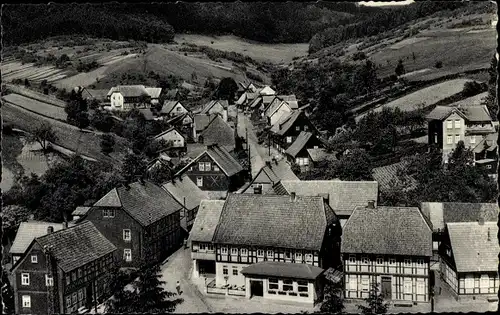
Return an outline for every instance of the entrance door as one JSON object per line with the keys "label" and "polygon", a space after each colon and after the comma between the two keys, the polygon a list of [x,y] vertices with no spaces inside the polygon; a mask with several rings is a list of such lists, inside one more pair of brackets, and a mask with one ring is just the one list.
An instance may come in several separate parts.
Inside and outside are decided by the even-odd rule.
{"label": "entrance door", "polygon": [[251,296],[263,296],[263,282],[258,280],[251,280],[250,282]]}
{"label": "entrance door", "polygon": [[391,299],[392,293],[392,284],[391,277],[381,277],[381,293],[385,300],[386,299]]}

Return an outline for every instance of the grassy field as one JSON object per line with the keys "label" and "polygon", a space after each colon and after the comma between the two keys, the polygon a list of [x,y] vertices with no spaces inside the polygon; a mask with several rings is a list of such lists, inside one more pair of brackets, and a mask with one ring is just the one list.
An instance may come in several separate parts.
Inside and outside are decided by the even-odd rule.
{"label": "grassy field", "polygon": [[179,34],[173,39],[178,43],[189,43],[201,46],[208,46],[208,47],[224,51],[233,51],[250,57],[255,60],[263,62],[271,62],[277,64],[290,64],[294,58],[306,56],[308,53],[308,43],[290,44],[268,44],[245,40],[236,36],[211,36],[191,34]]}
{"label": "grassy field", "polygon": [[64,108],[56,106],[43,102],[36,100],[17,94],[10,94],[2,97],[5,101],[9,102],[21,107],[39,114],[51,117],[60,120],[64,121],[68,118]]}
{"label": "grassy field", "polygon": [[4,103],[2,109],[2,117],[5,123],[9,123],[18,128],[28,132],[32,131],[43,122],[49,123],[53,128],[58,138],[55,144],[78,153],[115,166],[120,166],[127,151],[128,146],[125,139],[115,137],[116,143],[114,150],[109,156],[103,154],[100,149],[100,137],[94,133],[88,132],[80,132],[77,128],[65,123],[43,117],[8,103]]}
{"label": "grassy field", "polygon": [[[472,80],[467,79],[453,79],[455,80],[450,80],[430,86],[396,99],[374,109],[373,112],[380,112],[384,108],[398,108],[404,111],[410,111],[431,105],[439,101],[456,94],[462,91],[465,83]],[[359,120],[368,113],[364,113],[355,118]]]}

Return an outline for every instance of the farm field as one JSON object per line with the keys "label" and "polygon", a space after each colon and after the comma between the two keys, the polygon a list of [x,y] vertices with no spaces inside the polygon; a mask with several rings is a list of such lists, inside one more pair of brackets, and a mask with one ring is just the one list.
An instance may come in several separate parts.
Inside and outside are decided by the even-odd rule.
{"label": "farm field", "polygon": [[[391,46],[383,48],[367,57],[380,66],[377,72],[381,77],[393,74],[396,66],[399,59],[402,59],[407,73],[424,69],[432,69],[432,75],[428,72],[421,73],[419,80],[429,80],[437,77],[483,66],[489,66],[491,59],[495,55],[496,39],[496,29],[486,29],[481,32],[470,33],[467,29],[461,29],[457,30],[447,30],[423,32],[412,38],[406,39]],[[437,61],[441,61],[443,65],[440,69],[434,68]],[[415,55],[415,60],[413,60],[413,52]]]}
{"label": "farm field", "polygon": [[26,88],[23,86],[10,84],[6,83],[5,86],[9,92],[25,96],[32,99],[42,102],[57,106],[62,108],[66,107],[66,102],[56,98],[55,96],[50,95],[46,95],[38,92],[31,89]]}
{"label": "farm field", "polygon": [[47,116],[56,119],[65,121],[67,119],[67,115],[64,108],[56,106],[43,102],[36,100],[17,94],[9,94],[2,97],[2,99],[6,101],[41,115]]}
{"label": "farm field", "polygon": [[177,34],[174,39],[178,44],[189,43],[201,46],[205,46],[224,51],[233,51],[250,57],[255,60],[263,62],[271,62],[277,64],[290,64],[295,57],[300,57],[307,56],[308,52],[308,43],[289,44],[267,44],[243,39],[239,37],[231,35],[221,36],[211,36],[191,34]]}
{"label": "farm field", "polygon": [[[453,79],[455,80],[450,80],[424,88],[404,96],[378,107],[373,110],[375,112],[380,112],[384,108],[398,108],[403,111],[410,111],[418,109],[422,106],[425,107],[433,104],[441,100],[456,94],[462,91],[465,83],[471,81],[470,79]],[[356,117],[356,121],[360,119],[368,113],[364,113]]]}
{"label": "farm field", "polygon": [[78,153],[110,164],[119,167],[127,151],[126,139],[115,137],[116,142],[115,149],[109,156],[103,154],[100,150],[100,137],[94,133],[88,132],[81,132],[75,127],[68,124],[44,117],[30,112],[14,105],[8,103],[4,103],[2,109],[3,122],[12,124],[15,127],[30,132],[39,125],[44,122],[49,123],[55,131],[58,138],[55,144]]}
{"label": "farm field", "polygon": [[451,104],[447,106],[451,106],[456,107],[458,106],[460,107],[475,106],[481,105],[485,102],[484,101],[488,94],[488,92],[484,92],[457,102]]}
{"label": "farm field", "polygon": [[54,81],[68,76],[71,72],[67,70],[58,69],[53,66],[43,65],[45,66],[36,66],[32,63],[24,64],[24,66],[21,62],[15,61],[9,61],[11,62],[2,63],[1,69],[2,71],[2,80],[8,82],[9,82],[15,79],[27,79],[31,81],[41,81],[45,79],[50,83]]}

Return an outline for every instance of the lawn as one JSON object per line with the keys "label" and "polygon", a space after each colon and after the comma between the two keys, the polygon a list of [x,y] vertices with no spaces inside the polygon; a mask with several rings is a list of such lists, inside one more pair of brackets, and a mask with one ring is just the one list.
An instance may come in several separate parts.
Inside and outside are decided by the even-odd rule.
{"label": "lawn", "polygon": [[[398,108],[404,111],[410,111],[418,109],[422,106],[425,107],[436,103],[439,101],[461,92],[463,89],[465,83],[472,80],[466,79],[453,79],[455,80],[450,80],[427,87],[394,100],[379,107],[378,107],[372,111],[377,112],[382,111],[383,108]],[[367,114],[365,113],[355,118],[358,119],[357,120]]]}
{"label": "lawn", "polygon": [[44,115],[56,119],[64,121],[68,118],[64,108],[56,106],[17,94],[10,94],[2,97],[5,101],[9,102],[41,115]]}
{"label": "lawn", "polygon": [[267,44],[243,39],[239,37],[230,35],[222,36],[211,36],[192,34],[177,34],[174,39],[178,43],[189,43],[201,46],[208,46],[208,47],[228,52],[233,51],[250,57],[258,61],[265,62],[271,62],[277,64],[283,63],[287,64],[291,63],[294,58],[299,57],[307,56],[309,47],[308,43],[288,44]]}
{"label": "lawn", "polygon": [[32,131],[43,122],[49,123],[53,128],[58,138],[55,144],[73,151],[115,166],[120,166],[127,151],[128,144],[124,138],[115,137],[116,141],[115,150],[108,156],[103,154],[100,149],[100,137],[94,133],[88,132],[80,132],[77,128],[62,122],[57,121],[40,116],[5,102],[2,109],[2,115],[5,123],[10,123],[15,127],[24,130],[28,132]]}

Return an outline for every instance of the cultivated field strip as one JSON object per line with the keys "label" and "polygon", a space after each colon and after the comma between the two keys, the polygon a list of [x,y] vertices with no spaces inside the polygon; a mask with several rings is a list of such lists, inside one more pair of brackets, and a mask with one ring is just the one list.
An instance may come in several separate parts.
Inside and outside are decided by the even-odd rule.
{"label": "cultivated field strip", "polygon": [[68,118],[64,108],[56,106],[30,98],[17,94],[10,94],[2,97],[3,100],[16,106],[18,106],[35,113],[48,117],[64,121]]}
{"label": "cultivated field strip", "polygon": [[42,102],[46,103],[63,108],[66,107],[66,102],[63,101],[54,97],[54,96],[45,95],[29,89],[19,86],[10,84],[6,84],[6,86],[11,92]]}

